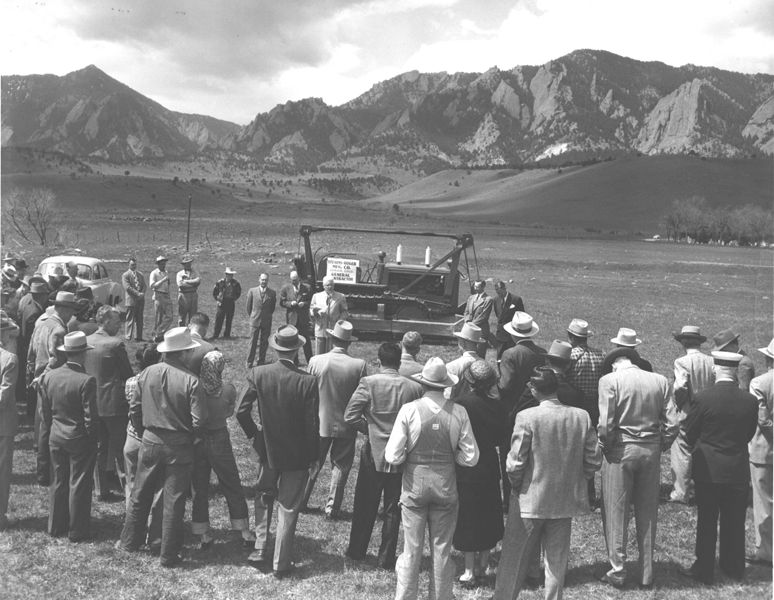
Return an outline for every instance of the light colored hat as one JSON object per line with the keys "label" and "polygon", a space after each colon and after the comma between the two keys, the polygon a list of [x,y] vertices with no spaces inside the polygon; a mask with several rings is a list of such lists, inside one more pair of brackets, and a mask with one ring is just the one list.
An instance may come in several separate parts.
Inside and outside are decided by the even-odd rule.
{"label": "light colored hat", "polygon": [[571,358],[572,347],[570,343],[560,340],[554,340],[547,354],[548,357],[559,360],[569,362]]}
{"label": "light colored hat", "polygon": [[458,381],[458,377],[448,372],[445,364],[441,358],[437,357],[432,357],[427,362],[420,373],[413,374],[412,378],[424,385],[434,388],[441,389],[455,385]]}
{"label": "light colored hat", "polygon": [[8,264],[2,268],[3,274],[10,279],[15,280],[17,277],[17,269],[12,264]]}
{"label": "light colored hat", "polygon": [[586,338],[594,334],[588,329],[589,325],[588,322],[582,319],[574,318],[571,322],[567,329],[568,333],[580,337]]}
{"label": "light colored hat", "polygon": [[356,338],[353,337],[353,326],[349,321],[343,320],[338,320],[333,329],[326,329],[326,333],[330,336],[343,341],[351,341]]}
{"label": "light colored hat", "polygon": [[713,338],[714,346],[713,350],[717,351],[721,350],[727,346],[727,345],[736,340],[740,337],[740,334],[735,333],[732,328],[728,328],[717,333]]}
{"label": "light colored hat", "polygon": [[87,337],[84,331],[75,331],[65,335],[64,337],[63,344],[57,348],[58,351],[71,353],[74,352],[79,352],[91,349],[94,347],[87,343]]}
{"label": "light colored hat", "polygon": [[611,339],[612,343],[628,347],[634,347],[642,343],[642,340],[636,337],[636,331],[629,328],[620,328],[616,337]]}
{"label": "light colored hat", "polygon": [[758,351],[770,358],[774,358],[774,339],[772,339],[772,340],[768,346],[769,347],[762,348],[758,348]]}
{"label": "light colored hat", "polygon": [[76,296],[72,292],[58,291],[54,302],[54,306],[60,306],[77,309],[79,306]]}
{"label": "light colored hat", "polygon": [[422,337],[420,333],[415,331],[407,331],[403,336],[402,340],[402,344],[404,348],[417,349],[420,347],[423,341]]}
{"label": "light colored hat", "polygon": [[519,337],[527,338],[535,336],[539,331],[539,327],[528,313],[520,311],[516,311],[511,322],[504,325],[504,329],[510,334]]}
{"label": "light colored hat", "polygon": [[271,347],[277,351],[286,352],[296,350],[304,346],[307,339],[299,334],[297,328],[292,325],[284,325],[278,329],[276,333],[270,337],[268,342]]}
{"label": "light colored hat", "polygon": [[165,332],[164,339],[157,347],[158,352],[163,353],[183,351],[201,346],[198,342],[192,339],[190,330],[186,327],[175,327]]}
{"label": "light colored hat", "polygon": [[155,261],[156,263],[169,261],[168,260],[168,258],[162,255],[158,255]]}
{"label": "light colored hat", "polygon": [[18,330],[19,328],[15,321],[9,317],[5,311],[0,311],[0,331]]}
{"label": "light colored hat", "polygon": [[237,272],[229,267],[226,267],[225,271],[223,272],[226,274],[236,274]]}
{"label": "light colored hat", "polygon": [[717,351],[712,351],[711,353],[715,366],[737,367],[744,356],[735,352]]}
{"label": "light colored hat", "polygon": [[680,332],[674,332],[673,337],[678,341],[685,339],[695,340],[703,343],[707,339],[705,335],[701,335],[699,326],[685,325],[687,326],[683,326]]}
{"label": "light colored hat", "polygon": [[49,288],[46,283],[40,282],[35,281],[30,283],[30,293],[35,294],[49,294]]}
{"label": "light colored hat", "polygon": [[189,254],[185,254],[181,259],[181,264],[189,264],[193,262],[193,257]]}
{"label": "light colored hat", "polygon": [[459,338],[473,342],[478,343],[482,342],[482,332],[480,327],[470,322],[465,322],[460,332],[454,332],[454,335]]}

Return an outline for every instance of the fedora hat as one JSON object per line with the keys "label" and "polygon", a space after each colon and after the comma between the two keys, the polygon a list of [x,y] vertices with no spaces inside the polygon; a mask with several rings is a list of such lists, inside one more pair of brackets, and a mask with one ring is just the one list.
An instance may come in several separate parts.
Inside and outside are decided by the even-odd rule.
{"label": "fedora hat", "polygon": [[588,329],[589,323],[582,319],[574,318],[571,322],[567,329],[567,332],[578,337],[586,338],[594,334]]}
{"label": "fedora hat", "polygon": [[326,329],[326,333],[330,336],[342,341],[351,341],[355,339],[352,334],[353,332],[353,326],[349,321],[343,320],[338,320],[333,329]]}
{"label": "fedora hat", "polygon": [[772,339],[772,340],[767,347],[762,348],[758,348],[759,353],[760,352],[766,356],[774,359],[774,339]]}
{"label": "fedora hat", "polygon": [[455,385],[458,381],[457,376],[447,372],[446,366],[442,359],[438,357],[432,357],[427,362],[420,373],[413,374],[412,378],[424,385],[434,388],[441,389]]}
{"label": "fedora hat", "polygon": [[189,254],[185,254],[181,259],[181,264],[189,264],[193,262],[193,257]]}
{"label": "fedora hat", "polygon": [[165,332],[163,341],[157,345],[157,350],[161,353],[176,352],[191,349],[200,346],[198,342],[192,339],[190,330],[185,327],[176,327]]}
{"label": "fedora hat", "polygon": [[728,328],[719,332],[713,336],[714,347],[712,351],[717,351],[721,350],[727,346],[727,345],[736,340],[740,337],[740,334],[735,333],[732,328]]}
{"label": "fedora hat", "polygon": [[58,291],[56,295],[55,299],[53,303],[54,306],[60,306],[69,308],[78,309],[79,307],[76,296],[72,292]]}
{"label": "fedora hat", "polygon": [[711,353],[715,366],[737,367],[744,356],[738,353],[722,351],[712,351]]}
{"label": "fedora hat", "polygon": [[16,267],[11,264],[8,264],[2,268],[3,274],[10,279],[15,280],[17,277],[17,271]]}
{"label": "fedora hat", "polygon": [[167,262],[168,260],[168,258],[162,255],[158,255],[155,261],[157,264],[161,262]]}
{"label": "fedora hat", "polygon": [[15,321],[8,316],[4,311],[0,311],[0,331],[18,330],[19,328]]}
{"label": "fedora hat", "polygon": [[527,338],[535,336],[539,331],[539,327],[528,313],[520,311],[516,311],[510,323],[504,324],[504,329],[510,334],[518,337]]}
{"label": "fedora hat", "polygon": [[93,349],[94,347],[88,344],[85,332],[81,331],[75,331],[64,335],[63,344],[57,348],[58,351],[70,353],[73,352],[80,352],[86,350]]}
{"label": "fedora hat", "polygon": [[695,340],[703,343],[707,339],[705,335],[701,335],[699,326],[685,325],[687,326],[683,326],[680,332],[674,332],[673,336],[677,341],[681,341],[683,339]]}
{"label": "fedora hat", "polygon": [[636,337],[636,331],[629,328],[620,328],[616,337],[611,339],[612,343],[628,347],[634,347],[642,343],[642,340]]}
{"label": "fedora hat", "polygon": [[16,266],[17,270],[24,269],[26,269],[28,266],[24,258],[20,258],[16,260]]}
{"label": "fedora hat", "polygon": [[567,362],[571,360],[572,347],[570,343],[560,340],[554,340],[546,356],[556,359]]}
{"label": "fedora hat", "polygon": [[465,322],[460,332],[453,332],[455,337],[477,343],[482,342],[482,332],[480,327],[470,322]]}
{"label": "fedora hat", "polygon": [[307,339],[299,334],[297,328],[292,325],[284,325],[278,329],[276,333],[271,336],[268,343],[275,350],[285,352],[293,351],[303,347]]}
{"label": "fedora hat", "polygon": [[236,274],[237,272],[229,267],[226,267],[225,271],[223,272],[226,274]]}
{"label": "fedora hat", "polygon": [[49,294],[49,288],[46,283],[42,282],[35,281],[30,283],[30,293],[35,294]]}

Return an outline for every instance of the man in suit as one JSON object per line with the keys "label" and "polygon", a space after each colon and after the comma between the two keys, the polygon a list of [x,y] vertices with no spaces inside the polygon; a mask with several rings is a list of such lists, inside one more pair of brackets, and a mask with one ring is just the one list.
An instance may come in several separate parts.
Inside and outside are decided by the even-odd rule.
{"label": "man in suit", "polygon": [[314,323],[315,345],[315,354],[321,354],[327,352],[332,348],[327,332],[340,320],[346,320],[349,316],[346,298],[343,294],[335,291],[335,279],[331,276],[325,276],[323,280],[323,291],[313,294],[310,306],[310,315]]}
{"label": "man in suit", "polygon": [[193,259],[191,255],[185,254],[181,260],[182,268],[176,275],[176,282],[178,289],[178,325],[183,327],[187,325],[191,315],[198,311],[198,288],[201,282],[201,278],[198,272],[192,267]]}
{"label": "man in suit", "polygon": [[125,298],[124,302],[126,307],[125,336],[126,340],[143,341],[143,319],[145,300],[146,283],[144,275],[137,270],[137,262],[135,257],[131,257],[128,262],[128,269],[122,274],[122,285],[125,291]]}
{"label": "man in suit", "polygon": [[401,485],[401,471],[384,460],[384,449],[401,406],[422,396],[423,390],[420,384],[398,373],[401,352],[398,344],[384,343],[379,347],[378,355],[381,368],[379,373],[363,377],[348,403],[344,415],[345,422],[367,436],[361,450],[353,507],[353,515],[348,548],[345,555],[356,560],[365,559],[380,500],[383,496],[383,522],[380,546],[377,557],[377,567],[393,571],[400,523],[400,509],[399,500]]}
{"label": "man in suit", "polygon": [[213,289],[213,297],[216,301],[217,307],[213,336],[214,339],[219,337],[225,320],[224,338],[230,338],[233,318],[235,310],[235,303],[241,295],[241,285],[233,276],[237,273],[228,266],[224,272],[224,277],[217,281]]}
{"label": "man in suit", "polygon": [[11,479],[14,442],[18,418],[16,406],[15,390],[18,380],[19,361],[14,348],[19,332],[19,328],[13,320],[0,310],[0,531],[6,529],[9,524],[7,513]]}
{"label": "man in suit", "polygon": [[352,325],[347,321],[339,320],[334,327],[326,332],[333,345],[331,351],[312,357],[307,370],[317,378],[319,397],[320,443],[318,469],[310,473],[310,477],[305,492],[304,505],[307,505],[321,468],[329,452],[332,466],[332,472],[329,493],[324,510],[326,518],[334,519],[338,518],[348,476],[354,459],[356,431],[344,421],[344,414],[348,401],[358,386],[361,379],[367,375],[365,360],[349,356],[348,349],[353,339]]}
{"label": "man in suit", "polygon": [[685,429],[683,425],[697,394],[714,383],[713,358],[700,351],[701,344],[707,340],[696,326],[687,325],[672,335],[685,348],[685,354],[674,361],[673,399],[668,408],[681,426],[677,437],[670,450],[670,459],[673,482],[673,488],[668,501],[688,504],[693,501],[693,484],[691,478],[691,449],[685,439]]}
{"label": "man in suit", "polygon": [[27,357],[36,321],[44,312],[47,305],[49,289],[43,278],[30,278],[30,292],[21,298],[18,309],[18,323],[20,330],[17,342],[17,355],[19,359],[19,380],[16,391],[17,401],[21,403],[26,403],[26,412],[28,417],[34,417],[37,398],[36,390],[28,390],[26,381]]}
{"label": "man in suit", "polygon": [[276,291],[268,287],[269,277],[267,273],[261,273],[259,277],[259,285],[248,290],[246,309],[249,317],[252,332],[250,346],[247,361],[247,367],[252,368],[255,359],[256,347],[259,346],[258,361],[259,366],[265,363],[266,353],[272,325],[272,318],[276,305]]}
{"label": "man in suit", "polygon": [[755,370],[753,361],[744,351],[740,350],[740,346],[739,342],[740,334],[736,333],[732,328],[728,328],[717,333],[713,338],[714,346],[712,351],[724,351],[736,353],[742,355],[737,371],[737,379],[739,388],[744,391],[748,391],[750,383],[755,376]]}
{"label": "man in suit", "polygon": [[157,268],[151,272],[149,280],[149,286],[152,291],[152,296],[154,303],[154,328],[152,334],[154,339],[165,334],[172,322],[172,304],[170,294],[170,277],[169,273],[166,269],[168,260],[165,256],[161,255],[156,258]]}
{"label": "man in suit", "polygon": [[505,329],[505,325],[511,322],[514,314],[517,311],[525,312],[523,301],[521,297],[508,291],[504,281],[497,279],[494,283],[496,296],[493,303],[493,308],[497,318],[497,327],[493,339],[493,344],[497,349],[497,360],[500,360],[504,351],[513,346],[514,342],[512,337]]}
{"label": "man in suit", "polygon": [[641,370],[649,372],[654,372],[651,363],[642,357],[635,348],[643,342],[638,338],[635,330],[628,328],[620,328],[616,336],[610,340],[616,348],[607,353],[604,358],[601,368],[601,375],[607,375],[613,371],[613,363],[620,357],[626,357]]}
{"label": "man in suit", "polygon": [[538,367],[527,385],[539,405],[522,411],[517,415],[507,462],[507,467],[515,497],[505,533],[494,598],[500,600],[510,600],[516,596],[524,583],[533,554],[542,546],[545,552],[545,599],[561,598],[569,554],[572,517],[589,512],[586,482],[601,467],[602,461],[596,434],[587,411],[561,403],[557,396],[558,380],[554,370],[549,367]]}
{"label": "man in suit", "polygon": [[757,349],[765,356],[767,372],[751,380],[750,391],[758,400],[758,427],[754,436],[749,445],[750,468],[753,496],[753,517],[755,529],[755,551],[747,556],[747,563],[764,565],[771,569],[772,565],[772,406],[774,399],[774,338],[767,347]]}
{"label": "man in suit", "polygon": [[408,331],[402,336],[401,347],[402,351],[399,372],[403,377],[410,377],[414,374],[422,371],[423,365],[419,362],[417,358],[423,341],[420,333],[415,331]]}
{"label": "man in suit", "polygon": [[[242,396],[237,414],[237,420],[256,450],[258,465],[258,476],[255,505],[255,549],[247,559],[250,564],[260,567],[267,559],[267,542],[273,506],[276,498],[278,508],[278,516],[273,563],[273,573],[278,579],[288,575],[293,569],[293,544],[297,520],[310,470],[317,470],[319,447],[318,387],[314,376],[300,370],[294,363],[294,356],[306,341],[292,325],[284,325],[272,336],[269,343],[278,356],[277,362],[253,368],[247,375],[247,387]],[[253,403],[257,404],[257,423],[252,419]]]}
{"label": "man in suit", "polygon": [[602,466],[602,519],[610,569],[599,576],[602,581],[616,587],[623,587],[626,579],[625,568],[630,507],[633,503],[639,553],[640,587],[647,589],[653,586],[653,555],[655,544],[660,486],[660,453],[669,448],[678,432],[678,422],[670,418],[667,409],[673,390],[664,376],[642,370],[625,356],[619,356],[613,364],[613,372],[602,377],[599,382],[599,413],[598,438],[605,459]]}
{"label": "man in suit", "polygon": [[719,554],[719,567],[724,574],[735,580],[743,579],[745,564],[745,520],[750,481],[748,444],[755,434],[758,416],[758,403],[753,395],[738,388],[737,371],[742,355],[734,352],[712,351],[716,379],[714,385],[698,393],[686,421],[686,441],[693,449],[693,474],[697,506],[696,559],[692,566],[681,573],[709,585],[713,583],[719,519],[720,525]]}
{"label": "man in suit", "polygon": [[280,291],[280,305],[286,309],[286,323],[295,326],[302,335],[307,339],[303,349],[307,365],[312,355],[309,308],[312,296],[311,289],[309,285],[301,281],[296,271],[290,271],[290,282],[282,287]]}
{"label": "man in suit", "polygon": [[38,391],[43,423],[39,448],[39,452],[49,452],[52,469],[52,480],[50,486],[48,532],[53,537],[67,535],[72,542],[84,541],[90,537],[90,523],[92,496],[93,473],[96,457],[96,379],[85,372],[84,365],[87,350],[91,350],[84,332],[74,332],[65,335],[59,350],[67,355],[67,363],[59,368],[48,370],[40,377]]}
{"label": "man in suit", "polygon": [[485,291],[486,282],[482,280],[476,280],[473,285],[473,293],[468,297],[463,315],[463,319],[465,323],[472,323],[481,329],[482,336],[482,340],[478,343],[477,352],[481,358],[485,358],[487,349],[489,344],[490,332],[489,318],[493,307],[493,300]]}
{"label": "man in suit", "polygon": [[95,475],[95,490],[100,500],[111,501],[117,498],[110,490],[110,474],[117,475],[121,490],[125,489],[126,477],[123,456],[123,450],[126,439],[126,428],[128,420],[128,404],[125,394],[125,382],[133,373],[123,340],[117,335],[121,325],[121,314],[113,307],[102,305],[97,313],[98,330],[87,338],[87,343],[93,348],[87,352],[84,366],[86,373],[94,377],[97,383],[97,414],[93,416],[98,437],[97,469]]}

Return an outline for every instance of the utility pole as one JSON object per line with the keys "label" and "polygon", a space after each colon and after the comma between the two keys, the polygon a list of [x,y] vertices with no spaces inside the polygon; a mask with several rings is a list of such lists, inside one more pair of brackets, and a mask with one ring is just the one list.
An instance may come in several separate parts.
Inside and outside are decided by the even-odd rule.
{"label": "utility pole", "polygon": [[186,252],[189,252],[190,230],[191,216],[191,211],[192,197],[189,193],[188,198],[188,208],[187,223],[186,246]]}

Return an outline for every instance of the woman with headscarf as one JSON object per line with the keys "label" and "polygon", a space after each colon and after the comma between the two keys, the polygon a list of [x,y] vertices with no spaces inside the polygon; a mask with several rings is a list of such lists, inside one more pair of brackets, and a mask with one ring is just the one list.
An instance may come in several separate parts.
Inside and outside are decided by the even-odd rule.
{"label": "woman with headscarf", "polygon": [[484,360],[477,360],[464,369],[459,384],[453,389],[452,399],[467,411],[480,452],[478,464],[473,467],[457,466],[457,484],[459,499],[459,511],[456,529],[453,540],[454,547],[465,554],[465,570],[459,580],[465,587],[482,583],[485,577],[494,575],[488,565],[490,550],[502,539],[504,530],[502,504],[500,492],[500,475],[497,446],[508,434],[508,417],[504,406],[500,401],[496,385],[497,375],[493,366]]}

